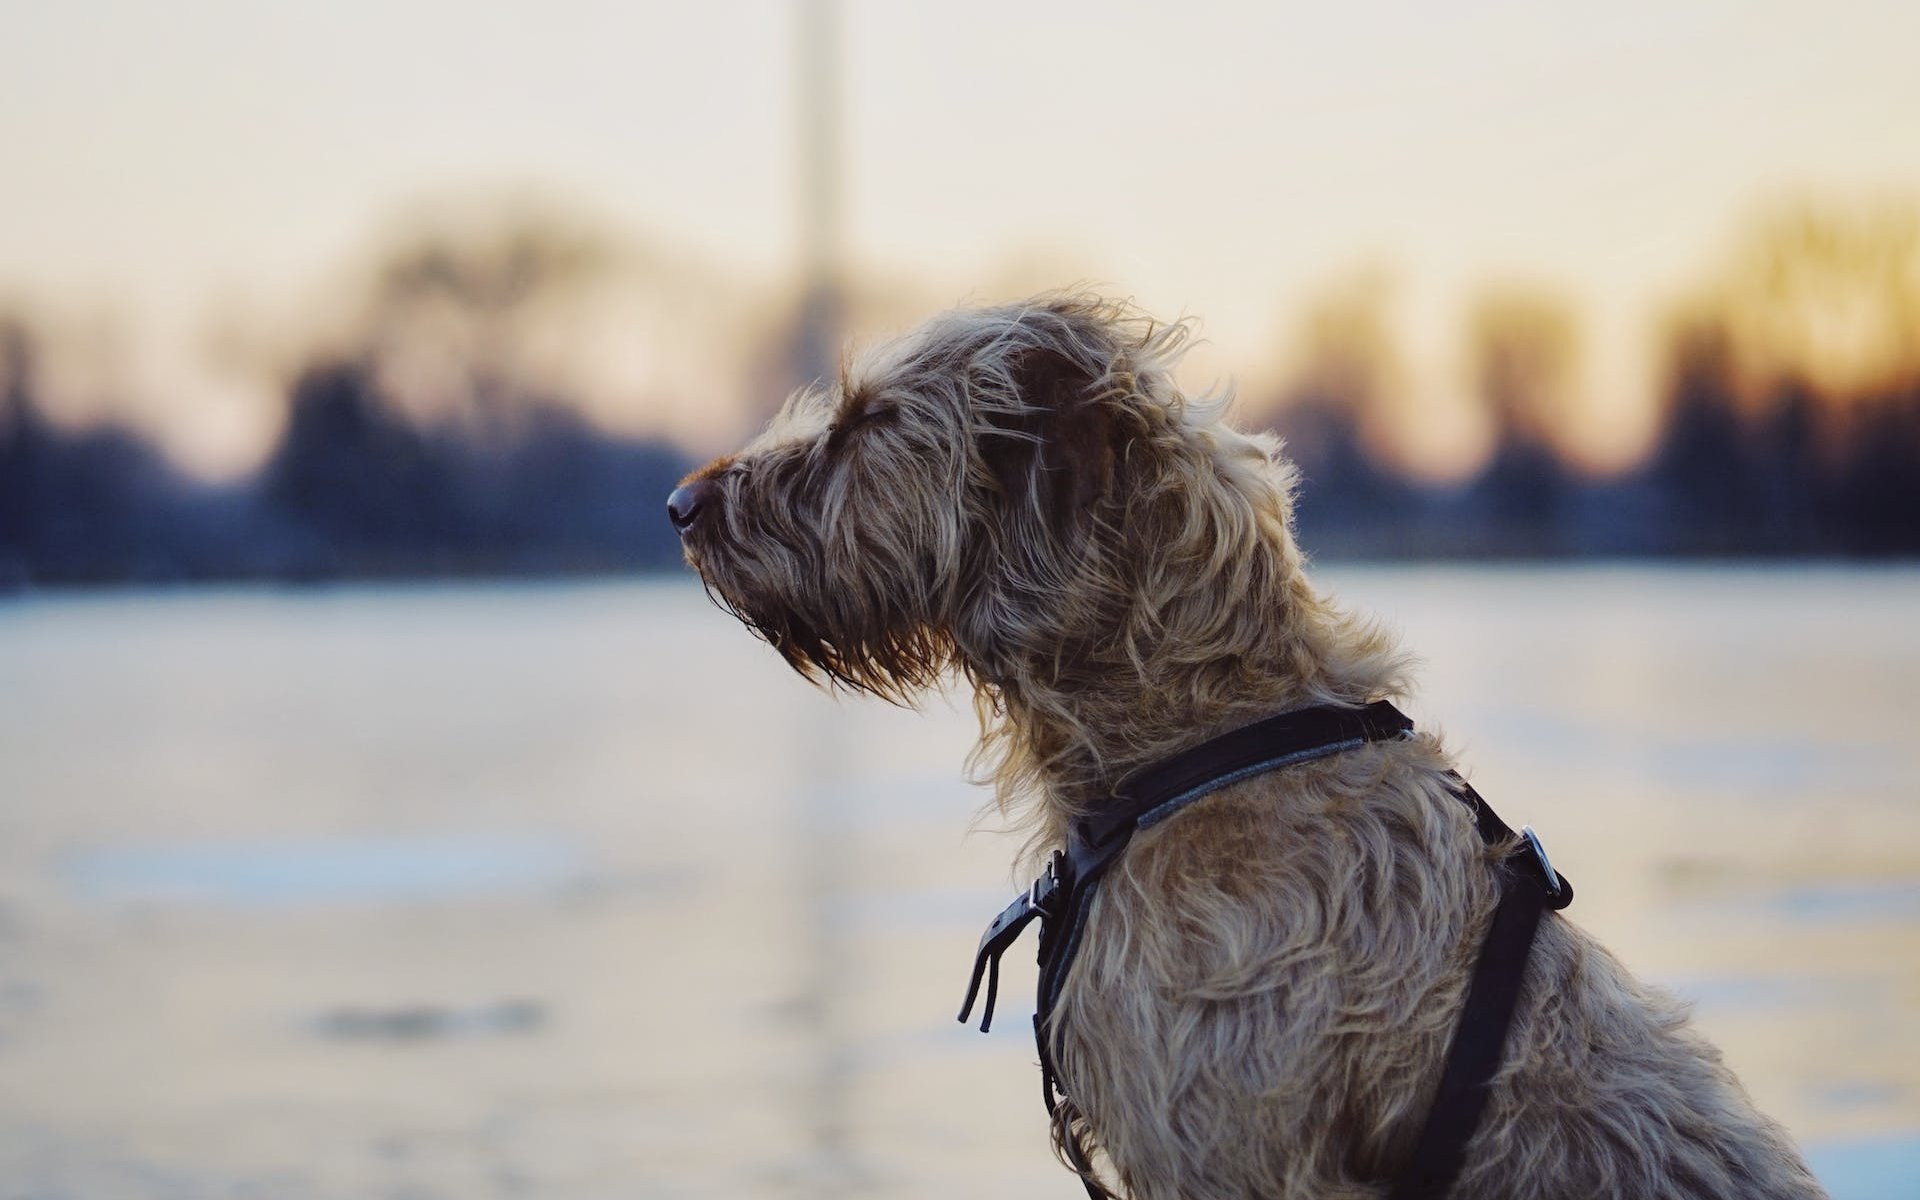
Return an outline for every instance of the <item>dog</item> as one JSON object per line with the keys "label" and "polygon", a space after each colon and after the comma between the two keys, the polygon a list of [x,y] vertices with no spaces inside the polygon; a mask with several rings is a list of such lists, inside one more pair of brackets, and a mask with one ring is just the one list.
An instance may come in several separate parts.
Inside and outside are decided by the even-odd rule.
{"label": "dog", "polygon": [[[1058,293],[1015,305],[952,310],[794,394],[757,439],[688,476],[669,498],[669,515],[708,592],[810,680],[904,703],[956,676],[971,684],[983,732],[975,760],[1004,810],[1029,826],[1031,858],[1062,845],[1073,822],[1098,815],[1127,775],[1217,735],[1305,705],[1360,706],[1406,694],[1410,661],[1387,631],[1340,608],[1310,583],[1291,520],[1296,477],[1277,439],[1230,428],[1216,399],[1186,396],[1173,376],[1190,331],[1094,296]],[[1105,877],[1045,1035],[1073,1109],[1068,1132],[1098,1149],[1100,1185],[1139,1199],[1380,1198],[1419,1138],[1498,896],[1502,848],[1481,841],[1440,741],[1417,733],[1233,782],[1137,836]],[[1638,981],[1580,928],[1552,913],[1538,926],[1500,1066],[1451,1195],[1490,1198],[1805,1198],[1825,1195],[1782,1128],[1760,1114],[1676,1001]]]}

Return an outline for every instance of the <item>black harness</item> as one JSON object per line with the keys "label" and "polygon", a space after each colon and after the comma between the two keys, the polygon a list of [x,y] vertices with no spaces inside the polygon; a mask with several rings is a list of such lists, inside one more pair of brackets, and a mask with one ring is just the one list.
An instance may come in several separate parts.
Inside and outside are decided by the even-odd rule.
{"label": "black harness", "polygon": [[[1041,923],[1035,1033],[1042,1073],[1043,1098],[1064,1156],[1096,1200],[1111,1195],[1098,1183],[1074,1106],[1061,1088],[1047,1035],[1061,987],[1081,940],[1099,881],[1136,832],[1160,823],[1215,790],[1260,774],[1377,742],[1410,736],[1413,722],[1386,701],[1357,708],[1324,705],[1297,710],[1242,727],[1133,774],[1119,786],[1108,809],[1072,824],[1065,849],[1054,852],[1041,878],[996,917],[982,936],[959,1020],[966,1022],[986,978],[980,1030],[988,1030],[998,990],[1000,957],[1036,918]],[[1412,1155],[1392,1182],[1388,1200],[1441,1200],[1459,1174],[1466,1147],[1483,1113],[1516,1005],[1532,938],[1544,912],[1565,908],[1574,895],[1570,882],[1555,872],[1530,826],[1516,835],[1462,778],[1452,775],[1456,795],[1472,810],[1481,839],[1489,846],[1513,845],[1500,871],[1501,896],[1484,939],[1431,1109]]]}

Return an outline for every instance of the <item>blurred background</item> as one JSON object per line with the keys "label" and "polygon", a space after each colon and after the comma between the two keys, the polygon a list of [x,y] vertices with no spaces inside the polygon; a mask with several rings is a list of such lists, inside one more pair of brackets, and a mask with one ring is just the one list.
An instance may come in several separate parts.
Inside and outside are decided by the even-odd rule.
{"label": "blurred background", "polygon": [[1533,5],[749,2],[0,4],[0,1198],[1073,1195],[1047,1151],[1017,999],[989,1038],[951,1023],[978,930],[1006,899],[1015,846],[961,767],[974,727],[963,696],[912,713],[818,696],[708,603],[680,564],[663,497],[684,470],[746,438],[793,387],[943,307],[1084,284],[1200,326],[1185,382],[1232,390],[1235,419],[1282,433],[1306,476],[1299,525],[1327,588],[1398,625],[1427,662],[1414,715],[1447,731],[1478,786],[1513,819],[1534,823],[1582,892],[1572,917],[1696,1006],[1701,1024],[1844,1200],[1915,1195],[1920,1179],[1920,181],[1920,10],[1909,4],[1620,3],[1573,13]]}

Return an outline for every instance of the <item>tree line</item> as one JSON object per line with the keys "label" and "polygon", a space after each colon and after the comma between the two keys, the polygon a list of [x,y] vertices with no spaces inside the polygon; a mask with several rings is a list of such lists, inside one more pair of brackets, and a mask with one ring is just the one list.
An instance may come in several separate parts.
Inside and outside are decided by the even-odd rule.
{"label": "tree line", "polygon": [[[1675,312],[1665,337],[1659,428],[1649,451],[1629,469],[1599,479],[1574,464],[1561,431],[1578,345],[1571,308],[1543,294],[1497,294],[1478,307],[1468,330],[1473,388],[1494,431],[1492,452],[1470,479],[1424,483],[1382,446],[1397,369],[1377,312],[1354,303],[1310,321],[1306,355],[1288,384],[1254,406],[1257,420],[1282,432],[1307,481],[1299,507],[1303,541],[1320,557],[1439,558],[1610,556],[1910,556],[1920,552],[1920,240],[1909,218],[1863,223],[1798,211],[1761,230],[1726,282]],[[40,349],[30,320],[0,316],[0,585],[625,572],[667,568],[680,558],[661,500],[693,461],[669,441],[613,435],[582,416],[580,405],[512,351],[518,331],[545,293],[592,267],[592,247],[547,231],[525,230],[479,245],[430,239],[397,255],[380,276],[360,336],[306,360],[285,384],[287,418],[274,450],[250,478],[216,486],[179,472],[146,440],[123,428],[66,429],[46,417]],[[773,361],[790,352],[803,311],[754,353]],[[407,365],[424,357],[435,364],[432,404],[420,403]],[[1851,324],[1829,321],[1836,304],[1854,315]]]}
{"label": "tree line", "polygon": [[1421,482],[1380,445],[1399,369],[1377,295],[1363,288],[1337,293],[1310,318],[1303,362],[1282,394],[1257,407],[1285,438],[1306,480],[1299,507],[1304,541],[1326,553],[1391,557],[1887,557],[1920,555],[1920,212],[1898,206],[1847,211],[1795,206],[1757,223],[1717,278],[1675,308],[1662,335],[1658,423],[1651,445],[1632,465],[1599,478],[1574,463],[1565,434],[1577,379],[1578,336],[1570,305],[1540,290],[1506,288],[1481,298],[1466,334],[1472,390],[1494,432],[1492,452],[1469,478],[1442,484]]}

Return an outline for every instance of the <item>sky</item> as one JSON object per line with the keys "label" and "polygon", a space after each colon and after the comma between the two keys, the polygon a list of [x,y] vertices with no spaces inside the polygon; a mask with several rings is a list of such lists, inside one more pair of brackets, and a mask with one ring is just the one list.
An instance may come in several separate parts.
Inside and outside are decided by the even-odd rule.
{"label": "sky", "polygon": [[[1632,0],[1583,7],[1512,3],[1154,4],[978,0],[964,5],[842,0],[844,258],[857,276],[907,281],[940,304],[1023,286],[1091,280],[1164,314],[1197,316],[1206,339],[1195,368],[1255,385],[1282,369],[1304,304],[1356,270],[1392,280],[1397,334],[1437,413],[1463,384],[1457,348],[1473,296],[1491,284],[1523,281],[1567,296],[1586,331],[1583,376],[1594,458],[1625,455],[1648,428],[1651,331],[1664,306],[1709,272],[1757,210],[1802,196],[1920,195],[1920,4],[1859,0],[1825,5]],[[215,475],[246,470],[265,449],[278,419],[275,379],[220,354],[224,330],[295,344],[399,221],[450,198],[531,194],[573,207],[651,247],[735,281],[742,304],[790,288],[799,258],[793,2],[680,3],[214,2],[0,1],[0,300],[55,314],[113,350],[98,404],[148,424],[184,463]],[[754,397],[634,385],[631,424],[714,441],[732,437]],[[1472,454],[1471,425],[1435,419],[1429,433],[1434,464]]]}

